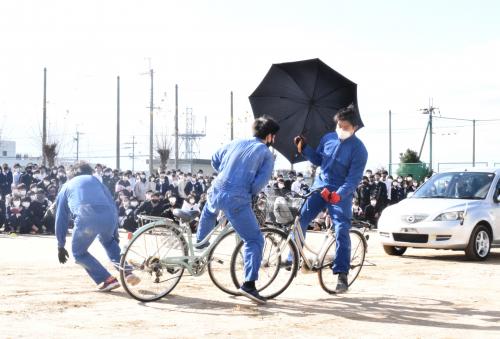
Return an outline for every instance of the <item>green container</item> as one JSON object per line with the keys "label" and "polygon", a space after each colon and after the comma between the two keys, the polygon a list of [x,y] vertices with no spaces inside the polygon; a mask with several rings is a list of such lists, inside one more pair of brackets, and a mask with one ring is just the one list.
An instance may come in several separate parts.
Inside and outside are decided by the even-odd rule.
{"label": "green container", "polygon": [[397,174],[403,177],[410,175],[416,180],[420,182],[424,180],[425,177],[428,173],[428,168],[426,164],[424,163],[400,163],[397,172]]}

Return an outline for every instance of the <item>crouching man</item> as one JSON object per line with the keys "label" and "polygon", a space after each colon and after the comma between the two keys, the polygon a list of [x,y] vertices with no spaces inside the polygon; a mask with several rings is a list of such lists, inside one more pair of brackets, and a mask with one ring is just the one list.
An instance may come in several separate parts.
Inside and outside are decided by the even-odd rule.
{"label": "crouching man", "polygon": [[[70,216],[74,219],[74,226],[71,246],[75,262],[83,267],[98,286],[99,291],[110,291],[120,286],[118,280],[107,271],[99,261],[87,251],[90,246],[97,237],[104,248],[109,258],[118,269],[120,262],[120,251],[118,233],[118,218],[116,205],[109,191],[93,174],[93,170],[86,162],[79,162],[72,167],[73,178],[63,185],[56,199],[56,211],[55,230],[58,243],[58,257],[61,264],[65,264],[69,255],[65,248],[67,230]],[[139,278],[130,272],[127,275],[127,281],[133,285],[139,283]]]}

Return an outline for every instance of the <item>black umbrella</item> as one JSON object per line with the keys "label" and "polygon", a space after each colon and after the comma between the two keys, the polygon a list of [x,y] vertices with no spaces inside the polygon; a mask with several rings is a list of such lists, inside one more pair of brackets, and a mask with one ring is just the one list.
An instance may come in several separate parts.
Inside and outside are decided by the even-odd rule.
{"label": "black umbrella", "polygon": [[307,60],[277,64],[273,64],[263,80],[249,98],[255,118],[265,115],[272,117],[280,124],[280,130],[277,135],[274,147],[292,163],[296,163],[305,160],[302,156],[297,154],[296,148],[293,142],[293,137],[301,134],[305,136],[309,145],[313,147],[317,147],[322,136],[336,128],[332,118],[339,109],[347,106],[352,103],[356,108],[358,119],[357,124],[359,128],[363,127],[357,104],[357,85],[328,66],[319,59]]}

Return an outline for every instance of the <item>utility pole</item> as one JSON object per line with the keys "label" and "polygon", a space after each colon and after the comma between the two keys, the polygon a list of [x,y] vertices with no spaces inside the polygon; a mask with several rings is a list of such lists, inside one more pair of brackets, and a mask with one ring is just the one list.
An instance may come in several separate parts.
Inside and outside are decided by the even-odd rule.
{"label": "utility pole", "polygon": [[432,158],[432,152],[433,148],[432,142],[433,134],[432,127],[433,127],[432,123],[432,119],[434,111],[433,107],[431,110],[432,105],[429,109],[429,144],[430,148],[429,152],[429,169],[432,174],[432,163],[433,165]]}
{"label": "utility pole", "polygon": [[[433,148],[432,139],[433,135],[432,130],[432,124],[434,112],[439,109],[435,107],[433,107],[431,100],[429,102],[429,107],[424,109],[421,109],[422,112],[423,110],[423,114],[429,114],[428,126],[429,138],[429,145],[430,149],[429,160],[429,169],[432,173],[433,165],[432,167],[433,162],[432,155]],[[425,141],[425,136],[424,138],[424,143]],[[427,135],[427,131],[426,129],[426,133]]]}
{"label": "utility pole", "polygon": [[153,100],[153,73],[154,75],[153,69],[150,69],[150,79],[151,83],[150,88],[150,135],[149,156],[149,170],[151,176],[153,173],[153,111],[154,107]]}
{"label": "utility pole", "polygon": [[234,123],[233,106],[233,91],[231,91],[230,94],[230,140],[232,141],[234,138]]}
{"label": "utility pole", "polygon": [[117,129],[116,150],[116,169],[120,170],[120,78],[121,77],[117,76]]}
{"label": "utility pole", "polygon": [[125,148],[127,149],[132,149],[132,172],[136,171],[135,170],[135,145],[138,143],[135,140],[135,136],[132,137],[132,142],[124,143],[127,145],[132,145],[127,147]]}
{"label": "utility pole", "polygon": [[389,171],[389,175],[392,175],[392,114],[390,109],[389,111],[389,165],[388,167]]}
{"label": "utility pole", "polygon": [[475,137],[476,121],[475,119],[472,120],[473,124],[473,144],[472,161],[472,166],[475,167],[475,145],[476,141]]}
{"label": "utility pole", "polygon": [[178,169],[179,151],[179,141],[178,143],[179,138],[178,119],[178,86],[176,83],[175,88],[175,169]]}
{"label": "utility pole", "polygon": [[74,141],[76,141],[76,161],[79,161],[79,145],[80,137],[80,133],[77,129],[76,134],[76,138],[74,138]]}
{"label": "utility pole", "polygon": [[44,148],[47,143],[47,126],[46,122],[47,118],[46,105],[47,100],[46,99],[46,88],[47,70],[48,69],[44,68],[44,76],[43,97],[43,121],[42,142],[42,152],[43,164],[45,167],[46,163],[46,156],[44,150]]}

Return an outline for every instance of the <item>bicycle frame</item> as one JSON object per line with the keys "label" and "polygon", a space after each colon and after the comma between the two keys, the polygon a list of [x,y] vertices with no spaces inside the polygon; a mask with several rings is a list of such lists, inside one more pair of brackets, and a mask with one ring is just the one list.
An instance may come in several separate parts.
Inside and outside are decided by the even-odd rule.
{"label": "bicycle frame", "polygon": [[[188,255],[171,257],[167,259],[163,258],[159,258],[160,262],[166,266],[177,267],[181,266],[188,270],[189,274],[196,276],[203,274],[208,263],[205,259],[207,258],[210,252],[220,239],[232,230],[232,226],[226,218],[222,216],[214,227],[210,232],[199,244],[205,244],[218,230],[219,232],[213,242],[199,254],[195,254],[194,245],[192,239],[192,233],[188,224],[184,222],[177,223],[171,219],[160,217],[144,216],[141,218],[153,221],[136,230],[133,235],[128,244],[123,248],[123,253],[133,241],[142,234],[158,226],[170,225],[182,235],[182,241],[186,242],[187,237]],[[158,255],[160,249],[168,243],[164,242],[158,247],[156,251],[152,253],[149,257],[153,257]]]}
{"label": "bicycle frame", "polygon": [[[333,233],[330,228],[325,234],[324,239],[319,250],[312,249],[307,243],[304,235],[301,228],[299,219],[301,217],[296,217],[295,221],[287,238],[287,242],[292,241],[297,248],[301,257],[302,258],[307,269],[312,271],[316,271],[319,267],[318,266],[319,258],[323,258],[322,257],[331,243],[335,239],[335,235]],[[311,259],[307,257],[306,252],[307,251],[314,254],[314,258]]]}
{"label": "bicycle frame", "polygon": [[[319,267],[319,259],[322,258],[332,242],[335,241],[335,235],[331,228],[327,230],[321,246],[318,250],[312,249],[307,243],[300,224],[300,213],[308,197],[316,192],[320,192],[318,188],[309,194],[300,197],[304,199],[299,210],[299,214],[296,218],[290,229],[290,231],[286,241],[282,248],[280,248],[280,256],[289,240],[292,241],[298,250],[300,255],[303,260],[306,269],[314,272],[324,267]],[[363,225],[364,230],[362,233],[364,237],[365,228],[370,228],[370,224],[362,221],[357,221]],[[312,259],[308,258],[305,251],[307,251],[315,255]]]}

